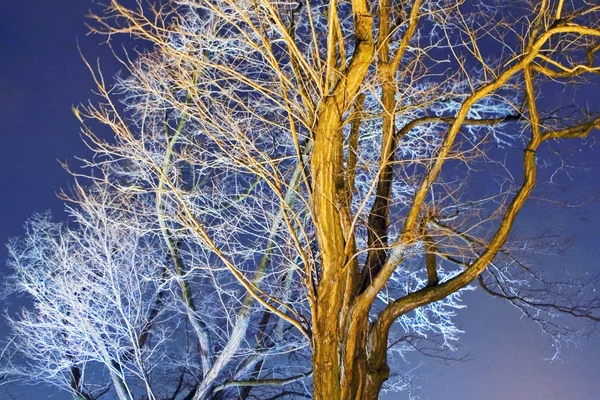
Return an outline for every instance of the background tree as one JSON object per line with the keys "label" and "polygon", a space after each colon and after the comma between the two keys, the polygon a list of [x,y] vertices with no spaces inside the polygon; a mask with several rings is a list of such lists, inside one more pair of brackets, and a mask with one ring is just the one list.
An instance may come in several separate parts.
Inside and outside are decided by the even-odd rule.
{"label": "background tree", "polygon": [[[520,250],[508,241],[516,216],[532,192],[547,142],[584,137],[600,126],[600,117],[577,103],[577,84],[597,85],[600,7],[584,1],[547,1],[523,3],[367,0],[293,1],[182,0],[130,9],[113,0],[104,16],[97,16],[91,30],[110,36],[121,32],[151,43],[151,50],[122,58],[129,75],[109,89],[98,72],[95,76],[102,102],[75,111],[82,120],[89,117],[110,127],[115,139],[104,140],[86,127],[85,135],[98,157],[89,163],[102,177],[100,190],[120,199],[128,213],[147,217],[151,228],[138,228],[136,232],[152,231],[171,267],[153,277],[148,298],[157,298],[163,281],[177,282],[180,302],[198,343],[200,363],[187,371],[204,371],[191,380],[189,398],[248,396],[248,388],[237,392],[220,389],[255,384],[239,377],[249,375],[266,383],[283,383],[309,377],[308,368],[284,375],[265,371],[270,361],[253,357],[237,373],[224,369],[245,340],[253,351],[289,346],[302,358],[302,344],[311,345],[314,397],[318,399],[375,399],[386,381],[389,390],[402,387],[390,378],[388,359],[411,348],[420,336],[449,349],[459,334],[451,320],[462,293],[476,279],[485,291],[512,302],[558,340],[570,333],[548,319],[557,311],[597,322],[599,301],[578,282],[553,283],[520,261]],[[201,317],[217,300],[230,329],[218,345]],[[541,98],[554,85],[565,85],[564,97],[556,102]],[[124,373],[113,365],[111,375],[118,391]],[[26,322],[26,318],[14,322],[16,332]]]}
{"label": "background tree", "polygon": [[[239,391],[239,380],[250,376],[257,364],[272,380],[265,382],[253,379],[250,384],[282,385],[277,379],[279,372],[286,371],[288,379],[295,369],[285,362],[286,355],[307,346],[286,333],[279,320],[269,324],[262,310],[249,302],[245,294],[217,269],[211,268],[202,250],[176,243],[172,255],[162,243],[163,237],[157,220],[154,199],[131,190],[115,190],[104,178],[89,185],[84,189],[77,185],[76,197],[69,198],[69,224],[52,223],[47,215],[37,216],[27,223],[27,235],[9,244],[10,264],[15,272],[9,286],[10,293],[23,293],[35,306],[11,321],[14,337],[8,347],[13,363],[7,373],[28,379],[41,380],[72,392],[76,399],[95,399],[109,392],[112,386],[118,399],[226,398]],[[14,348],[27,359],[26,363],[15,362]],[[272,357],[278,359],[279,367],[266,361]],[[187,265],[194,267],[181,272]]]}

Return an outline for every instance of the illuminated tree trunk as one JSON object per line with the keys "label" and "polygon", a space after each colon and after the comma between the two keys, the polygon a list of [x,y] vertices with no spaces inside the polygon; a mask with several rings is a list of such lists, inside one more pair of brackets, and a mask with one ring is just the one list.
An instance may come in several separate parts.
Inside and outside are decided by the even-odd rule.
{"label": "illuminated tree trunk", "polygon": [[343,164],[342,138],[340,128],[341,117],[334,97],[327,97],[319,116],[319,124],[315,133],[315,144],[311,162],[311,171],[314,182],[313,193],[314,216],[318,223],[317,236],[322,249],[321,262],[322,275],[317,289],[316,314],[313,318],[313,352],[315,399],[336,399],[341,398],[340,378],[341,374],[341,348],[344,339],[341,334],[339,319],[342,317],[344,276],[340,272],[346,262],[344,252],[345,245],[338,208],[338,194]]}
{"label": "illuminated tree trunk", "polygon": [[[331,87],[330,94],[324,98],[317,113],[318,121],[314,131],[314,147],[310,165],[312,184],[313,217],[320,250],[321,272],[318,282],[313,320],[313,365],[314,395],[316,399],[344,399],[357,398],[362,387],[360,376],[364,376],[366,363],[364,339],[365,330],[357,329],[358,325],[366,327],[367,318],[363,309],[360,317],[352,308],[352,301],[359,288],[360,276],[356,261],[353,257],[354,245],[350,225],[350,214],[345,176],[342,129],[342,117],[355,100],[372,61],[374,53],[372,26],[373,19],[364,0],[353,0],[356,47],[351,61],[346,70],[327,77],[326,87]],[[335,55],[335,43],[333,30],[329,30],[328,55]],[[330,5],[332,14],[330,29],[334,24],[335,2]],[[332,70],[336,68],[332,62],[336,57],[328,57],[328,63]]]}
{"label": "illuminated tree trunk", "polygon": [[[321,107],[315,132],[315,142],[311,165],[311,173],[313,180],[313,195],[314,215],[321,252],[321,275],[317,292],[315,314],[313,318],[313,365],[314,395],[316,399],[377,399],[382,383],[390,376],[386,361],[387,345],[370,348],[369,343],[370,326],[368,318],[371,301],[359,303],[355,301],[374,274],[378,273],[386,258],[386,250],[370,251],[368,264],[361,273],[355,257],[354,235],[350,206],[354,183],[348,172],[353,168],[349,149],[348,163],[344,165],[343,140],[341,132],[342,116],[347,110],[351,101],[356,101],[360,109],[361,98],[354,99],[374,55],[374,48],[371,33],[372,18],[364,15],[356,22],[357,48],[348,69]],[[387,216],[389,208],[389,194],[391,186],[391,165],[393,150],[395,146],[394,123],[395,90],[393,69],[386,63],[378,65],[378,69],[384,83],[383,88],[384,123],[381,160],[383,172],[377,187],[377,198],[369,219],[369,247],[384,249],[387,241]],[[357,125],[352,127],[358,136],[360,121],[359,117]],[[374,356],[378,362],[374,363],[369,358]]]}
{"label": "illuminated tree trunk", "polygon": [[318,323],[319,328],[328,330],[315,336],[318,340],[313,341],[313,350],[314,398],[322,400],[328,399],[361,400],[377,399],[383,383],[389,378],[389,368],[386,361],[387,343],[387,335],[368,335],[371,330],[367,319],[360,317],[349,322],[343,330],[338,327],[339,318],[323,310],[323,314],[319,314]]}

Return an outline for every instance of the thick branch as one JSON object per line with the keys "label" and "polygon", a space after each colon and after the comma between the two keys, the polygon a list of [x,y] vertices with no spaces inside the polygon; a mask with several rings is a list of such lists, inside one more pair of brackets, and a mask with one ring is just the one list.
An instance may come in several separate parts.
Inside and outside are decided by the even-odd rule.
{"label": "thick branch", "polygon": [[258,379],[254,380],[234,381],[229,381],[215,387],[214,392],[220,391],[230,387],[251,387],[271,385],[274,386],[281,386],[289,384],[306,378],[312,376],[312,371],[310,371],[305,373],[294,376],[288,378],[272,379]]}
{"label": "thick branch", "polygon": [[[517,73],[525,69],[536,57],[544,45],[552,36],[563,33],[575,33],[583,35],[600,36],[600,30],[576,25],[554,27],[543,33],[532,45],[530,51],[523,56],[521,60],[509,68],[492,82],[475,91],[462,105],[444,141],[435,157],[435,161],[429,172],[425,177],[415,195],[401,235],[384,266],[379,274],[361,296],[360,301],[366,303],[360,306],[365,307],[370,304],[385,284],[408,248],[415,239],[414,229],[423,203],[431,186],[437,177],[447,159],[461,126],[465,123],[468,113],[472,106],[482,99],[500,88]],[[534,174],[531,178],[527,178],[522,188],[507,211],[506,218],[496,236],[496,240],[491,242],[503,243],[514,218],[532,189],[535,178],[535,169],[533,157],[541,138],[537,137],[528,145],[526,153],[526,174]],[[488,247],[488,251],[494,254],[498,249]],[[479,273],[474,273],[468,281],[474,279]],[[441,294],[443,289],[435,291]],[[459,285],[456,289],[463,287]],[[468,277],[473,273],[469,272]]]}

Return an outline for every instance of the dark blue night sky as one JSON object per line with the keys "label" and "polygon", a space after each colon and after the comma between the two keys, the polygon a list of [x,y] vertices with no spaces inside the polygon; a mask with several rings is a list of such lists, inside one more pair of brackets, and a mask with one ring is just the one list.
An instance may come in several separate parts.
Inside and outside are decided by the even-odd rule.
{"label": "dark blue night sky", "polygon": [[[75,156],[88,157],[92,155],[80,139],[78,121],[71,113],[71,106],[92,99],[93,81],[78,52],[77,41],[87,59],[94,61],[98,58],[107,78],[115,73],[117,66],[107,46],[99,46],[102,38],[86,36],[85,17],[89,10],[100,10],[98,3],[87,0],[68,1],[18,0],[0,0],[0,198],[1,203],[0,242],[23,233],[22,223],[34,213],[50,210],[60,219],[62,206],[56,195],[59,190],[68,186],[71,179],[57,161],[66,161],[71,166],[78,166]],[[555,354],[551,344],[534,324],[521,318],[519,313],[509,305],[476,292],[466,295],[468,307],[458,315],[459,326],[466,331],[461,341],[459,353],[468,356],[466,361],[449,363],[427,358],[416,374],[420,376],[420,398],[424,400],[537,400],[599,399],[600,386],[600,330],[590,339],[562,349],[562,358],[551,363],[546,360]],[[561,208],[544,201],[533,201],[520,217],[519,230],[526,233],[530,224],[548,223],[555,227],[565,226],[564,234],[573,236],[574,243],[566,253],[550,260],[546,268],[593,273],[600,269],[600,215],[597,202],[592,201],[581,207]],[[577,159],[585,166],[591,168],[585,182],[569,182],[569,194],[557,193],[557,197],[568,197],[573,204],[590,199],[600,191],[598,146],[590,139]],[[69,399],[70,395],[51,390],[32,388],[22,390],[26,399]],[[6,260],[6,250],[2,247],[0,259]],[[2,263],[2,275],[9,273]],[[0,393],[0,399],[10,399],[5,395]],[[589,102],[598,101],[590,95]],[[395,395],[385,399],[402,398]]]}

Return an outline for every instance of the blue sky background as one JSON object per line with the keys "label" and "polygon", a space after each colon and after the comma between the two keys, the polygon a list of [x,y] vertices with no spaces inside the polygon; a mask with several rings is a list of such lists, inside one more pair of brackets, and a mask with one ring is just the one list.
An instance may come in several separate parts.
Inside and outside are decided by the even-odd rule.
{"label": "blue sky background", "polygon": [[[71,112],[71,106],[93,97],[93,82],[77,50],[77,39],[85,56],[93,62],[99,57],[107,78],[116,72],[117,65],[106,46],[98,46],[101,38],[86,36],[85,16],[90,8],[99,10],[98,4],[89,0],[52,1],[44,0],[0,0],[0,241],[4,243],[10,238],[22,234],[22,223],[34,213],[50,210],[60,219],[62,206],[56,196],[57,190],[68,186],[71,177],[59,165],[58,160],[77,166],[76,156],[91,156],[80,139],[78,122]],[[509,305],[476,292],[466,295],[467,310],[461,311],[457,320],[465,333],[460,344],[460,354],[469,354],[468,361],[449,363],[427,358],[417,372],[420,398],[424,400],[538,400],[597,400],[600,392],[600,331],[590,339],[562,349],[562,359],[551,363],[546,360],[555,354],[551,344],[534,324],[521,318],[519,313]],[[592,273],[600,271],[600,217],[597,200],[577,208],[560,207],[544,201],[530,203],[519,219],[519,233],[546,224],[561,228],[575,239],[568,252],[545,262],[544,268]],[[600,150],[591,139],[574,160],[591,169],[580,180],[566,181],[569,191],[556,194],[574,203],[589,200],[600,191]],[[42,387],[21,389],[23,399],[71,399],[68,394]],[[2,261],[0,276],[4,276],[9,272]],[[3,246],[0,250],[0,260],[6,260],[6,252]],[[403,395],[392,395],[383,399],[404,399]],[[588,101],[598,103],[591,89]],[[0,393],[0,400],[11,398]],[[11,306],[5,302],[3,309]]]}

